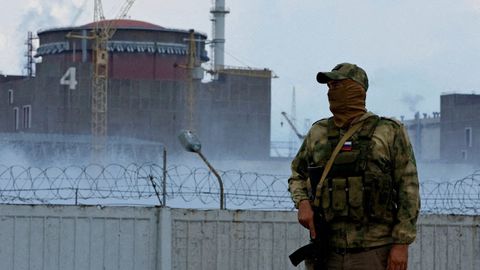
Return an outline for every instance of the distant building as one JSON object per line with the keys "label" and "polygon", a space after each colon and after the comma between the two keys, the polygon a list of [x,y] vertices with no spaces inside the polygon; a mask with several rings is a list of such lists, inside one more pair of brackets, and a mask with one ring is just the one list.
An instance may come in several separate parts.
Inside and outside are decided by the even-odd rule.
{"label": "distant building", "polygon": [[441,123],[440,113],[435,113],[432,115],[422,114],[422,118],[418,112],[415,115],[415,119],[402,121],[404,124],[408,132],[415,154],[417,161],[424,162],[432,162],[440,160],[440,129]]}
{"label": "distant building", "polygon": [[441,102],[440,106],[441,112],[431,115],[423,114],[422,118],[418,112],[415,116],[415,119],[402,121],[408,131],[418,161],[428,162],[437,161],[449,163],[459,163],[475,165],[480,164],[480,95],[472,94],[445,94],[440,97]]}
{"label": "distant building", "polygon": [[440,148],[442,160],[452,162],[478,164],[480,163],[480,95],[472,94],[447,94],[441,96],[441,148]]}

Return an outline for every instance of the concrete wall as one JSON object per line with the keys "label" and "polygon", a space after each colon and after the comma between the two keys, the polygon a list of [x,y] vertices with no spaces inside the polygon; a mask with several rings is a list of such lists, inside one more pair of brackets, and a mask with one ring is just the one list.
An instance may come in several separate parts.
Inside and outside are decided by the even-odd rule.
{"label": "concrete wall", "polygon": [[[194,99],[193,112],[193,128],[201,139],[204,152],[210,159],[252,159],[256,160],[269,158],[270,144],[271,78],[266,78],[230,75],[222,75],[220,80],[208,83],[193,82]],[[59,65],[37,65],[37,77],[0,83],[0,132],[13,133],[17,132],[51,134],[80,135],[91,135],[91,63],[69,63],[59,61]],[[113,79],[109,80],[108,108],[108,125],[107,132],[109,136],[132,138],[162,143],[173,156],[184,151],[178,141],[177,136],[181,130],[189,128],[189,110],[186,99],[189,86],[184,80],[146,80]],[[75,67],[78,83],[75,90],[71,90],[65,85],[60,85],[59,80],[70,67]],[[32,114],[31,127],[25,129],[22,125],[23,114],[22,110],[24,105],[30,105]],[[14,129],[14,107],[19,108],[19,130]],[[8,104],[8,92],[11,88],[14,92],[14,104]]]}
{"label": "concrete wall", "polygon": [[[147,270],[198,269],[295,269],[290,264],[287,257],[294,250],[307,242],[307,232],[297,224],[295,212],[247,211],[207,211],[180,209],[133,207],[109,207],[0,205],[0,258],[2,262],[2,269],[9,270],[26,269],[80,269],[84,270],[97,269],[142,269]],[[480,217],[456,216],[424,216],[419,219],[418,239],[410,248],[410,260],[409,269],[417,270],[432,269],[453,269],[472,270],[480,268]]]}
{"label": "concrete wall", "polygon": [[[480,129],[480,117],[479,113],[480,107],[480,95],[470,94],[450,94],[441,96],[441,158],[446,161],[453,162],[475,164],[479,165],[480,159],[480,136],[478,136]],[[466,129],[471,129],[471,140],[470,144],[467,143],[466,134]]]}
{"label": "concrete wall", "polygon": [[209,157],[217,159],[269,159],[270,147],[271,82],[270,78],[230,75],[220,75],[219,80],[202,85],[197,93],[196,116],[196,127],[203,143],[205,152]]}

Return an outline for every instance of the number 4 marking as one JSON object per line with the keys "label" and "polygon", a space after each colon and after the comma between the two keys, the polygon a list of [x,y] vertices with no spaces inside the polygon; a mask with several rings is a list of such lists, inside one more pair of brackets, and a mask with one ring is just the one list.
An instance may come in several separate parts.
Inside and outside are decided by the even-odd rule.
{"label": "number 4 marking", "polygon": [[60,85],[68,85],[70,90],[75,90],[78,83],[76,79],[76,68],[74,67],[69,67],[66,72],[62,77],[60,80]]}

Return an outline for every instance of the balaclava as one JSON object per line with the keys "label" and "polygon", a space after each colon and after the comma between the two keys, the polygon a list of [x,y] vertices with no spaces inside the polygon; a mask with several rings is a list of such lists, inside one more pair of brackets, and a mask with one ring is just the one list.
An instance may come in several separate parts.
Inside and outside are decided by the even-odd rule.
{"label": "balaclava", "polygon": [[342,128],[346,127],[355,119],[363,115],[367,111],[365,105],[366,95],[366,91],[362,85],[351,79],[344,79],[342,80],[333,80],[328,83],[329,88],[328,95],[330,110],[333,114],[333,119],[336,126]]}

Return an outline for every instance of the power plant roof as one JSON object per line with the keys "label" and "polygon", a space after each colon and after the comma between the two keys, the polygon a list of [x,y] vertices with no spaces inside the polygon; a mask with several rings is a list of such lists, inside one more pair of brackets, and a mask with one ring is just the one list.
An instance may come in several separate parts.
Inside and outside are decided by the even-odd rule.
{"label": "power plant roof", "polygon": [[[113,26],[119,30],[139,30],[156,31],[173,32],[188,33],[188,30],[180,29],[176,29],[163,27],[158,25],[143,21],[127,19],[116,19],[114,20],[104,20],[99,22],[100,26],[104,25],[109,24]],[[70,26],[38,30],[37,34],[40,35],[50,32],[64,31],[81,30],[87,29],[85,30],[93,29],[95,26],[95,21],[81,26]],[[195,31],[195,33],[204,36],[206,39],[207,35],[201,32]]]}
{"label": "power plant roof", "polygon": [[[142,21],[126,19],[118,19],[114,20],[104,20],[99,22],[100,26],[107,25],[109,24],[114,26],[118,29],[127,29],[148,30],[163,30],[167,29],[163,27],[158,25]],[[85,28],[89,29],[95,27],[95,22],[92,22],[79,27],[81,28]]]}

